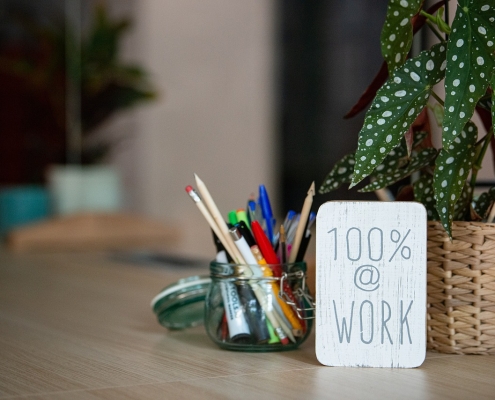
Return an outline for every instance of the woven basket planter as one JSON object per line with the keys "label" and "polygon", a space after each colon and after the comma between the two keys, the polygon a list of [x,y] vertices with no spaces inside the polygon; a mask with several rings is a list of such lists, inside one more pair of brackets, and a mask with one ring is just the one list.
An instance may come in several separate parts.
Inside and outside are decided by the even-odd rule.
{"label": "woven basket planter", "polygon": [[428,222],[427,260],[427,270],[428,320],[427,339],[428,349],[444,353],[469,354],[495,354],[495,225],[477,222],[453,222],[453,241],[450,240],[439,222]]}

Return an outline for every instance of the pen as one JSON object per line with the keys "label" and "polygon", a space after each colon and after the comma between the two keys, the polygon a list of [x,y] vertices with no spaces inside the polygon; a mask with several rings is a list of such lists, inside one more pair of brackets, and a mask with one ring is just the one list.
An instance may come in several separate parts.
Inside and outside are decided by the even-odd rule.
{"label": "pen", "polygon": [[291,222],[289,227],[285,227],[286,229],[286,241],[287,247],[289,244],[292,245],[299,222],[300,218],[300,214],[295,214]]}
{"label": "pen", "polygon": [[296,212],[292,210],[290,210],[287,214],[283,224],[285,228],[287,232],[288,231],[292,222],[294,217],[296,216]]}
{"label": "pen", "polygon": [[246,283],[241,282],[236,285],[237,287],[238,294],[246,314],[248,324],[252,333],[257,343],[265,343],[269,341],[270,337],[267,325],[267,320],[265,314],[262,310],[261,305],[255,296],[251,287]]}
{"label": "pen", "polygon": [[273,243],[274,233],[273,235],[274,220],[271,206],[268,194],[264,185],[262,183],[259,187],[259,202],[261,209],[262,215],[266,225],[266,232],[267,236],[271,243]]}
{"label": "pen", "polygon": [[251,223],[256,220],[256,203],[254,200],[250,199],[249,199],[247,203],[247,213],[250,224]]}
{"label": "pen", "polygon": [[242,235],[245,239],[249,246],[250,247],[256,244],[256,242],[251,231],[245,223],[244,221],[240,221],[234,226],[238,227]]}
{"label": "pen", "polygon": [[279,249],[281,257],[280,258],[281,261],[284,265],[286,262],[286,237],[285,232],[284,225],[280,225],[279,240]]}
{"label": "pen", "polygon": [[289,263],[295,262],[303,236],[305,232],[306,226],[306,222],[309,216],[311,207],[315,193],[315,184],[314,181],[311,185],[304,202],[299,221],[297,228],[295,237],[289,257]]}
{"label": "pen", "polygon": [[316,214],[315,212],[311,212],[309,216],[309,218],[307,228],[309,230],[315,221],[316,219]]}
{"label": "pen", "polygon": [[303,261],[307,248],[311,238],[311,232],[308,230],[306,230],[306,233],[301,242],[296,259],[295,261],[298,262]]}
{"label": "pen", "polygon": [[276,266],[280,267],[279,274],[275,274],[275,276],[280,277],[282,271],[279,264],[279,260],[270,242],[258,221],[253,221],[251,224],[251,228],[256,241],[264,258],[267,263]]}

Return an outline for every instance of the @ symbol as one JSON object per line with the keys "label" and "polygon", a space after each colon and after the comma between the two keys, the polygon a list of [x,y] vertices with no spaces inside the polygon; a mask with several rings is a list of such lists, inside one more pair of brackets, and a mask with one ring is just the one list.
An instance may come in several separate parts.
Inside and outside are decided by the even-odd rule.
{"label": "@ symbol", "polygon": [[380,274],[379,270],[375,267],[371,265],[363,265],[358,267],[354,275],[354,283],[356,287],[364,291],[370,292],[376,290],[380,286],[379,282],[380,278]]}

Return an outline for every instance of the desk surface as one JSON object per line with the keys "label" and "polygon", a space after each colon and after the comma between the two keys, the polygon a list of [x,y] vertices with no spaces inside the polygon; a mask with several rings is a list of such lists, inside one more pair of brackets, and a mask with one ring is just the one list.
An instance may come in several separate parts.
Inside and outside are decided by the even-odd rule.
{"label": "desk surface", "polygon": [[313,336],[297,350],[291,352],[254,354],[224,351],[217,348],[208,338],[202,327],[181,331],[169,332],[158,324],[149,307],[150,300],[165,286],[179,278],[204,272],[208,270],[151,267],[116,261],[108,254],[81,254],[17,255],[0,252],[0,399],[75,399],[234,398],[260,399],[333,398],[396,398],[407,399],[436,398],[482,399],[495,398],[495,356],[456,356],[430,353],[422,367],[415,369],[334,368],[321,366],[315,357]]}

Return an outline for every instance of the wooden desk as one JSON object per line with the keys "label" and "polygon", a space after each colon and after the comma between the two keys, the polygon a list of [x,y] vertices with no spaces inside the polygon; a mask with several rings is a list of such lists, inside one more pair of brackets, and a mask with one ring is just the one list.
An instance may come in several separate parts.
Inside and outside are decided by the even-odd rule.
{"label": "wooden desk", "polygon": [[296,399],[344,398],[415,399],[427,398],[456,399],[495,399],[495,356],[456,356],[429,353],[423,367],[409,370],[341,368],[322,367],[315,358],[313,336],[298,350],[290,352],[253,354],[222,351],[210,341],[201,327],[184,331],[169,332],[158,324],[148,305],[162,287],[181,277],[207,272],[207,266],[200,270],[148,267],[113,261],[108,254],[91,254],[16,255],[0,252],[0,399],[181,399],[199,398]]}

